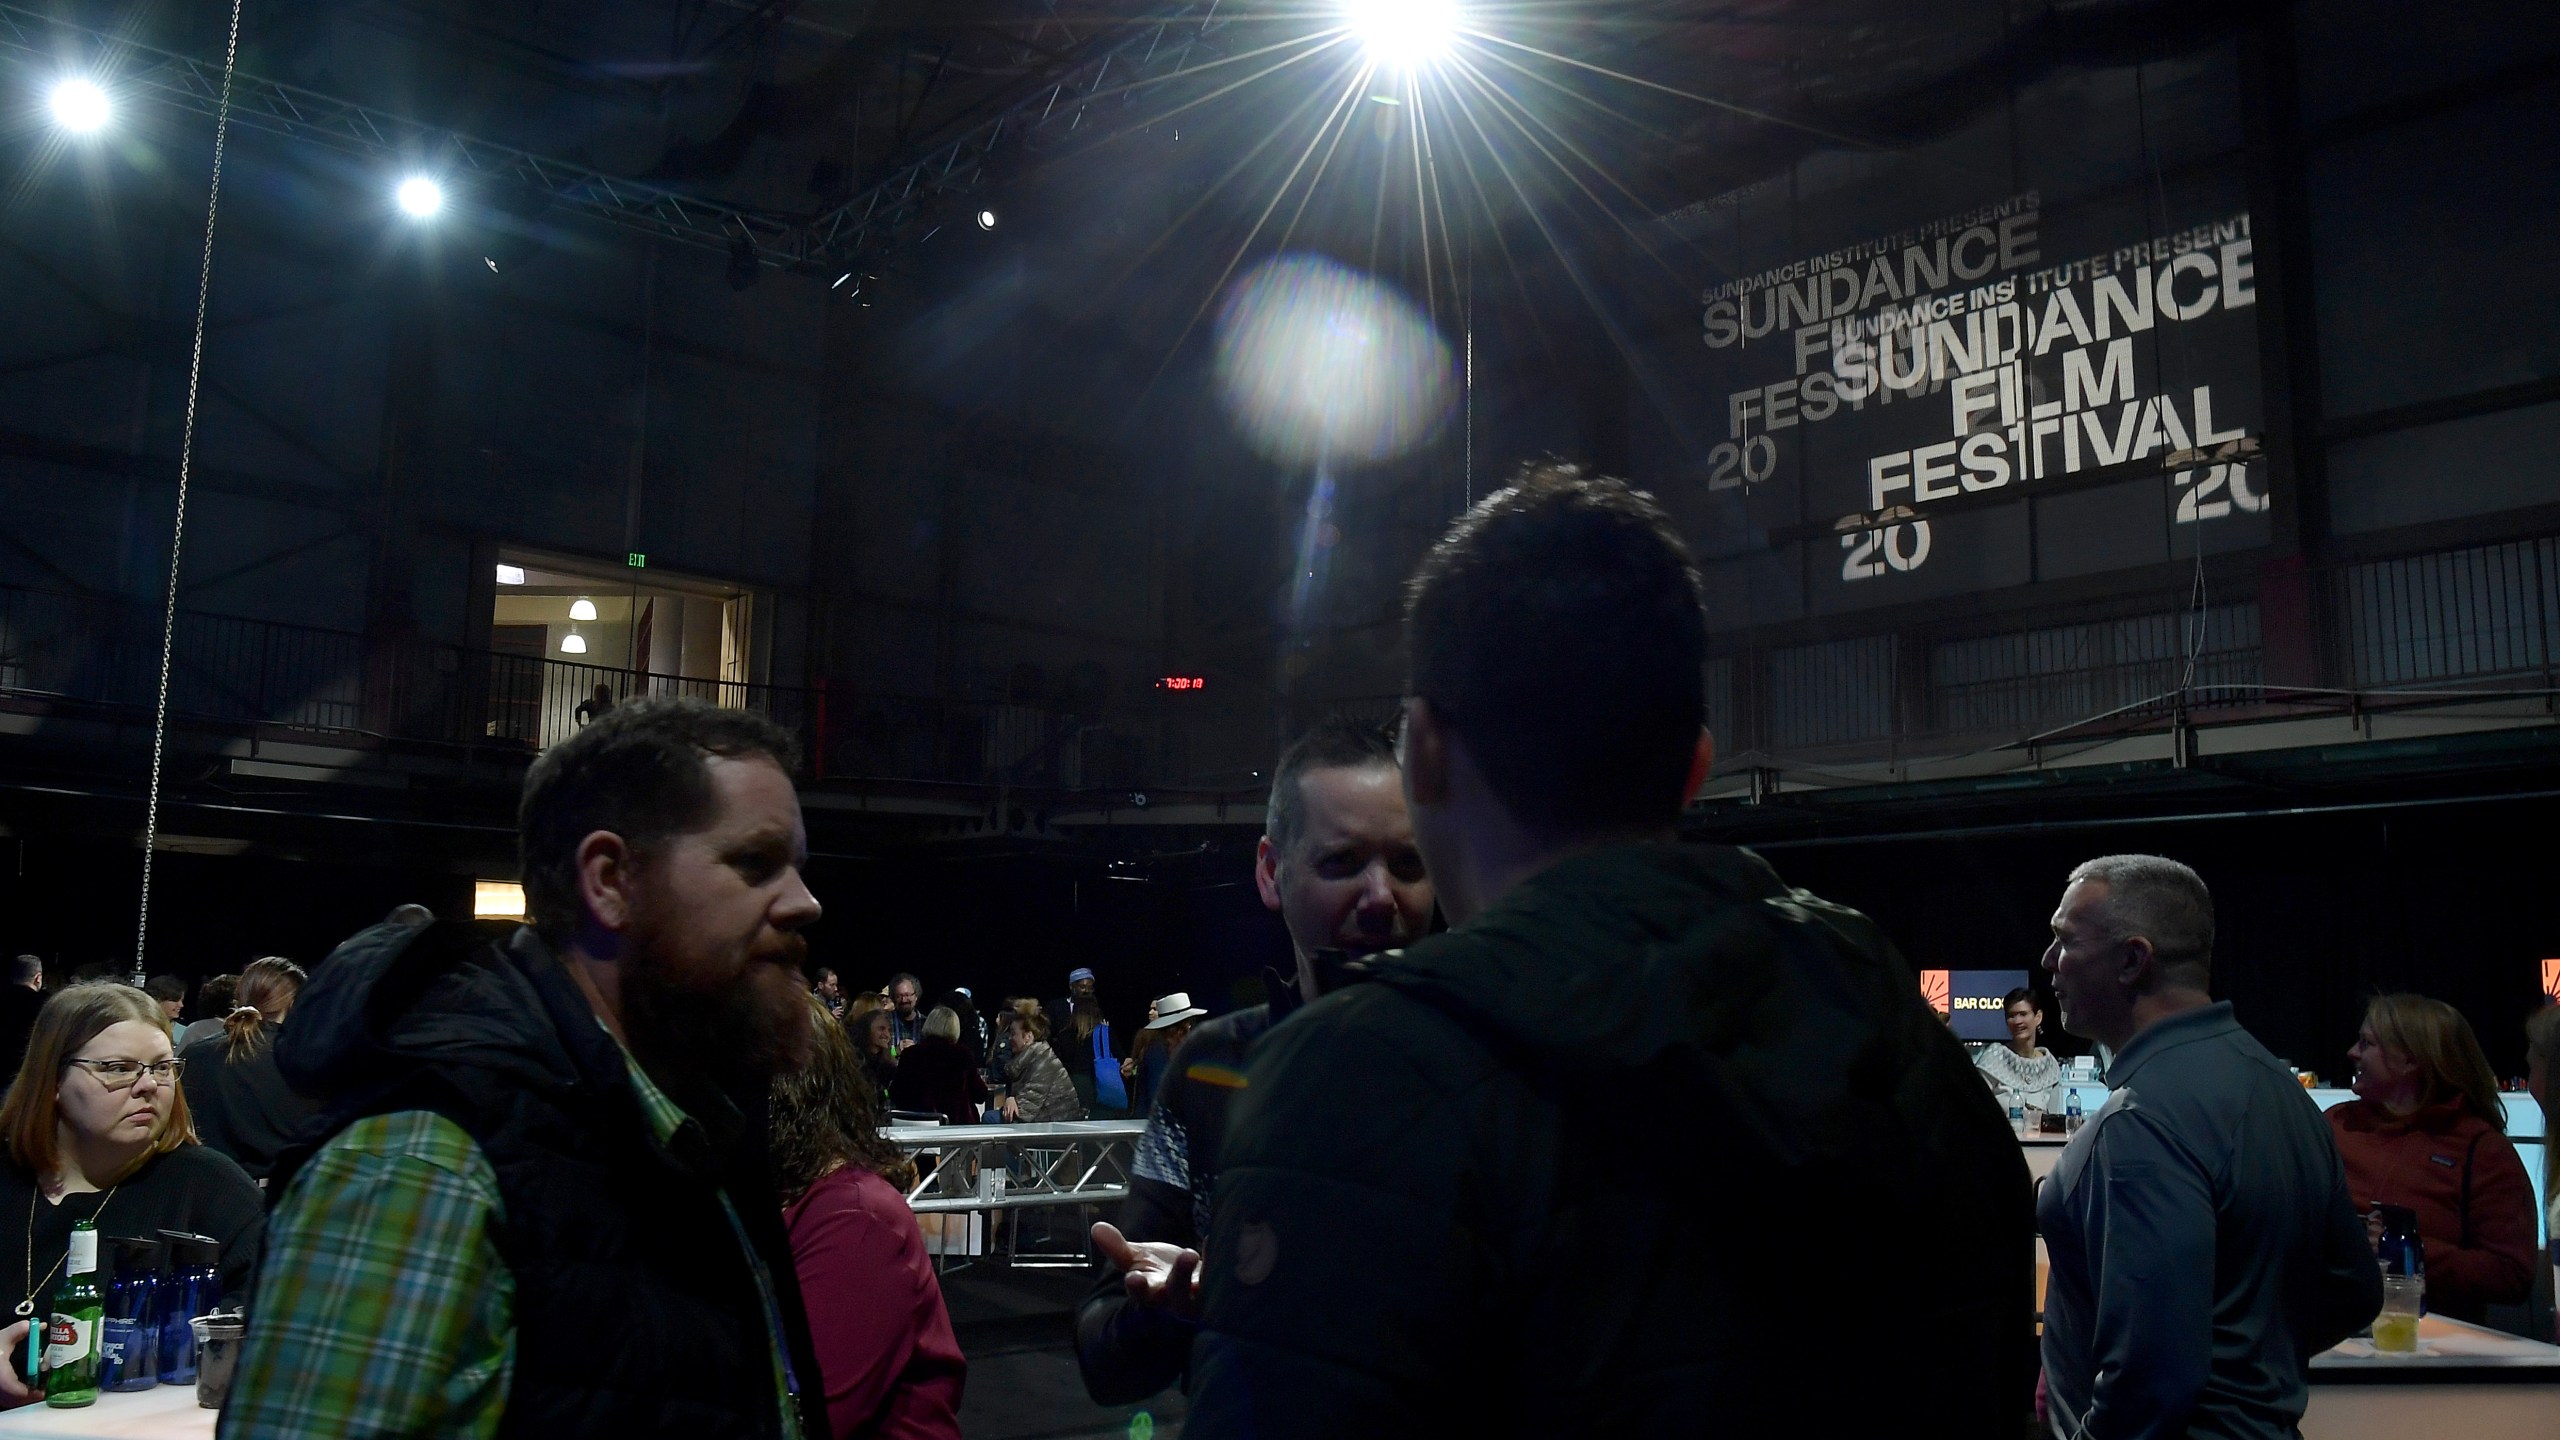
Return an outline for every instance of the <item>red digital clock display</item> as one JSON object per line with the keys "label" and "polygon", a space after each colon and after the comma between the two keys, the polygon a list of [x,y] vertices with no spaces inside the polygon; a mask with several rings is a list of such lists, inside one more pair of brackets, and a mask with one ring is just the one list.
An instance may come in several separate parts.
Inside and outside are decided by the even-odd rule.
{"label": "red digital clock display", "polygon": [[1181,691],[1196,691],[1205,689],[1205,678],[1197,676],[1165,676],[1158,681],[1158,688]]}

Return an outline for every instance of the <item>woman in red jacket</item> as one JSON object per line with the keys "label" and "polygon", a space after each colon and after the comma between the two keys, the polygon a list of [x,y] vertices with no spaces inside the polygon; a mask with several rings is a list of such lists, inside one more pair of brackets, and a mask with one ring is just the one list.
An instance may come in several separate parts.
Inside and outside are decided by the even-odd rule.
{"label": "woman in red jacket", "polygon": [[2371,1002],[2351,1055],[2355,1099],[2327,1111],[2351,1195],[2361,1210],[2387,1204],[2415,1210],[2424,1250],[2427,1307],[2454,1318],[2478,1322],[2490,1304],[2523,1302],[2530,1294],[2536,1243],[2531,1187],[2519,1155],[2504,1133],[2505,1115],[2490,1066],[2469,1023],[2450,1006],[2425,996],[2382,995]]}
{"label": "woman in red jacket", "polygon": [[913,1167],[875,1131],[873,1096],[854,1042],[813,997],[810,1014],[817,1038],[809,1068],[777,1080],[772,1087],[771,1142],[795,1265],[826,1393],[827,1409],[835,1440],[858,1436],[916,1440],[960,1440],[957,1420],[966,1369],[916,1218],[892,1175],[911,1181]]}

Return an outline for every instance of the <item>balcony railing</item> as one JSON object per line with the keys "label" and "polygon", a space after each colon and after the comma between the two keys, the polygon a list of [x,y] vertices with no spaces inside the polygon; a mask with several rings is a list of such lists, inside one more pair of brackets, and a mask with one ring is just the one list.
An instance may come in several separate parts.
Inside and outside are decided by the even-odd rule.
{"label": "balcony railing", "polygon": [[[1710,719],[1724,753],[1793,765],[1962,753],[2061,732],[2083,737],[2211,714],[2324,702],[2364,705],[2432,695],[2554,690],[2560,663],[2560,536],[2329,566],[2301,576],[2299,648],[2318,655],[2327,688],[2270,685],[2260,597],[2236,586],[2198,614],[2166,596],[2154,610],[1984,633],[1884,633],[1725,653],[1707,664]],[[687,694],[768,716],[798,737],[809,777],[1081,791],[1183,787],[1224,778],[1186,773],[1196,735],[1161,709],[920,698],[706,679],[428,643],[384,643],[326,628],[181,612],[174,639],[170,708],[190,720],[535,752],[574,733],[599,685],[617,702],[636,694]],[[0,698],[148,715],[157,694],[161,612],[151,605],[0,586]],[[1301,727],[1328,709],[1383,723],[1397,713],[1397,696],[1362,696],[1295,707]]]}
{"label": "balcony railing", "polygon": [[[592,717],[600,686],[607,704],[642,695],[684,694],[770,717],[798,739],[810,778],[891,780],[1074,790],[1180,785],[1160,718],[1140,710],[1072,712],[1049,706],[884,696],[828,686],[794,687],[657,673],[431,643],[374,643],[358,633],[181,611],[172,648],[170,711],[183,719],[536,753],[572,734]],[[161,614],[137,603],[0,586],[0,698],[148,714],[157,698]]]}
{"label": "balcony railing", "polygon": [[[1842,763],[1961,754],[2057,734],[2088,738],[2186,719],[2448,700],[2560,689],[2560,536],[2340,564],[2302,574],[2310,628],[2301,648],[2326,654],[2325,684],[2270,684],[2260,594],[2230,594],[2195,612],[2170,595],[2151,611],[1980,633],[1890,632],[1736,650],[1707,661],[1705,684],[1710,724],[1725,755],[1771,765]],[[1328,710],[1364,719],[1392,713],[1395,697],[1355,696],[1304,706],[1296,716],[1302,726]]]}

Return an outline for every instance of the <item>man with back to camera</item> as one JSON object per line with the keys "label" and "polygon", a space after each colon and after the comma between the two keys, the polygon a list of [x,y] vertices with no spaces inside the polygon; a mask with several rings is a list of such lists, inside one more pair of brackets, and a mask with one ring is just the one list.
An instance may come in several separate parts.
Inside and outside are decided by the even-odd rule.
{"label": "man with back to camera", "polygon": [[1392,747],[1378,729],[1335,717],[1320,722],[1284,752],[1275,771],[1254,873],[1261,902],[1283,919],[1295,957],[1289,980],[1265,971],[1268,1003],[1202,1022],[1174,1052],[1139,1146],[1119,1224],[1096,1223],[1094,1244],[1111,1266],[1077,1312],[1077,1353],[1089,1395],[1099,1404],[1136,1404],[1182,1378],[1199,1318],[1199,1248],[1209,1232],[1231,1099],[1255,1048],[1273,1026],[1344,979],[1345,962],[1365,961],[1427,932],[1434,896],[1417,848]]}
{"label": "man with back to camera", "polygon": [[381,924],[346,942],[303,991],[277,1046],[278,1065],[298,1090],[340,1097],[316,1130],[326,1141],[280,1159],[250,1332],[220,1424],[225,1436],[467,1435],[820,1437],[830,1432],[760,1119],[771,1077],[807,1062],[804,928],[821,914],[801,876],[806,850],[787,735],[764,718],[684,698],[620,704],[538,758],[527,775],[519,829],[530,924],[498,949],[462,925]]}
{"label": "man with back to camera", "polygon": [[1203,1440],[1311,1437],[1757,1434],[1780,1425],[1827,1435],[2013,1435],[2028,1412],[2034,1299],[2029,1177],[1992,1097],[1920,996],[1916,975],[1865,917],[1788,887],[1746,851],[1671,843],[1680,812],[1713,758],[1703,716],[1704,622],[1697,571],[1660,508],[1622,483],[1546,465],[1470,510],[1429,553],[1408,591],[1403,780],[1416,837],[1451,930],[1380,959],[1370,980],[1317,1001],[1264,1039],[1233,1117],[1206,1256],[1205,1309],[1185,1434]]}
{"label": "man with back to camera", "polygon": [[2113,855],[2075,869],[2051,923],[2054,938],[2041,963],[2051,975],[2065,1030],[2111,1047],[2108,1100],[2066,1148],[2037,1198],[2050,1264],[2042,1346],[2051,1427],[2063,1440],[2203,1436],[2264,1440],[2292,1437],[2307,1405],[2307,1362],[2372,1320],[2381,1305],[2380,1269],[2351,1199],[2328,1126],[2286,1067],[2240,1027],[2229,1003],[2209,999],[2214,927],[2211,896],[2193,869],[2160,856]]}

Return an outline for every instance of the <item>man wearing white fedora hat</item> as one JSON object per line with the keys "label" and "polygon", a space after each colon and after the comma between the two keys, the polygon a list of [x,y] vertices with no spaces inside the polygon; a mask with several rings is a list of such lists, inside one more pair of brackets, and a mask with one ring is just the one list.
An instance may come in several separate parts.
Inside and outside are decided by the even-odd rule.
{"label": "man wearing white fedora hat", "polygon": [[1137,1154],[1120,1224],[1097,1223],[1092,1230],[1097,1251],[1115,1266],[1079,1306],[1077,1350],[1088,1393],[1099,1404],[1129,1404],[1144,1400],[1182,1379],[1197,1326],[1199,1249],[1207,1235],[1227,1114],[1253,1049],[1275,1024],[1356,972],[1369,958],[1420,938],[1428,929],[1435,897],[1415,842],[1392,744],[1382,731],[1336,718],[1323,721],[1285,751],[1275,772],[1264,835],[1257,847],[1255,877],[1262,900],[1285,923],[1295,956],[1294,976],[1265,973],[1269,1003],[1208,1020],[1183,992],[1160,998],[1151,1028],[1198,1027],[1171,1052]]}

